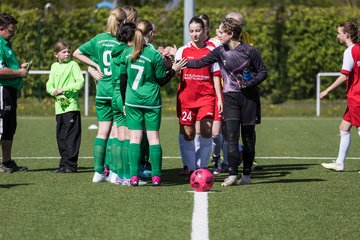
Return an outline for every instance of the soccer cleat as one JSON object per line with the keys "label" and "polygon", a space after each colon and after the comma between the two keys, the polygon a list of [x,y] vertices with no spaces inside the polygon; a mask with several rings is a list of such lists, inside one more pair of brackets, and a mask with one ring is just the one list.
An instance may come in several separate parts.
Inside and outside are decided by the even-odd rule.
{"label": "soccer cleat", "polygon": [[250,175],[245,175],[243,174],[241,178],[238,182],[238,184],[242,185],[246,185],[250,184],[251,180]]}
{"label": "soccer cleat", "polygon": [[258,164],[254,161],[252,165],[251,170],[255,170]]}
{"label": "soccer cleat", "polygon": [[3,165],[6,167],[4,168],[8,168],[12,170],[12,172],[27,172],[28,170],[29,169],[25,166],[18,166],[15,161],[11,160],[9,161],[3,162],[2,166]]}
{"label": "soccer cleat", "polygon": [[108,181],[107,180],[107,176],[105,174],[101,174],[97,172],[95,172],[93,178],[93,183],[104,182]]}
{"label": "soccer cleat", "polygon": [[117,177],[118,179],[118,175],[115,173],[111,171],[110,175],[108,176],[109,182],[115,184],[116,182]]}
{"label": "soccer cleat", "polygon": [[341,172],[344,171],[344,164],[339,164],[335,162],[331,162],[333,163],[322,163],[321,165],[325,168],[331,170],[333,170],[337,172]]}
{"label": "soccer cleat", "polygon": [[109,167],[106,163],[104,166],[104,170],[103,172],[106,176],[110,176],[109,175],[111,172]]}
{"label": "soccer cleat", "polygon": [[134,176],[130,178],[130,186],[134,187],[139,185],[139,177],[138,176]]}
{"label": "soccer cleat", "polygon": [[189,170],[187,166],[184,166],[182,170],[180,171],[179,175],[182,176],[187,176],[189,174]]}
{"label": "soccer cleat", "polygon": [[158,176],[153,176],[152,179],[152,184],[153,186],[157,186],[161,185],[161,178]]}
{"label": "soccer cleat", "polygon": [[139,180],[138,185],[141,186],[147,185],[147,182],[140,179]]}
{"label": "soccer cleat", "polygon": [[114,184],[117,185],[122,185],[123,179],[117,176],[116,177]]}
{"label": "soccer cleat", "polygon": [[71,170],[65,167],[60,167],[52,171],[54,173],[74,173],[78,171],[76,170]]}
{"label": "soccer cleat", "polygon": [[231,175],[225,179],[224,178],[224,182],[220,185],[225,187],[227,186],[236,185],[238,184],[238,180],[236,175]]}
{"label": "soccer cleat", "polygon": [[151,170],[145,169],[143,172],[143,174],[147,176],[148,177],[152,176],[151,175]]}
{"label": "soccer cleat", "polygon": [[221,167],[215,166],[214,166],[212,171],[214,175],[217,175],[221,173]]}
{"label": "soccer cleat", "polygon": [[7,167],[3,164],[0,164],[0,173],[13,173],[13,169]]}
{"label": "soccer cleat", "polygon": [[129,186],[130,184],[130,180],[124,177],[122,180],[122,181],[121,185],[124,186]]}

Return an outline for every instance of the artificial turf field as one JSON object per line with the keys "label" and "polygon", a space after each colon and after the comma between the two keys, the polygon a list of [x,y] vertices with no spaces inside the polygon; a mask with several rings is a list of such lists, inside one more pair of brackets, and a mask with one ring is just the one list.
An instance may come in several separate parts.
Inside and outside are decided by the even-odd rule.
{"label": "artificial turf field", "polygon": [[[59,158],[55,136],[55,118],[33,118],[19,117],[13,148],[13,156],[19,165],[29,166],[29,173],[0,174],[0,239],[162,239],[191,239],[194,198],[191,187],[178,174],[182,165],[180,160],[177,139],[178,127],[176,118],[163,118],[161,132],[161,140],[163,148],[163,183],[161,187],[144,186],[133,188],[113,185],[109,183],[92,184],[92,142],[96,134],[96,130],[87,130],[88,125],[96,123],[95,118],[82,118],[83,132],[79,164],[79,172],[75,174],[56,174],[49,172],[58,165]],[[251,185],[243,186],[221,187],[221,182],[227,175],[216,176],[213,192],[208,193],[208,235],[210,239],[358,239],[360,235],[360,215],[358,210],[360,205],[360,138],[353,128],[352,141],[344,173],[338,173],[325,170],[320,166],[320,162],[329,162],[336,157],[339,143],[338,130],[339,118],[264,118],[262,124],[257,127],[257,162],[264,168],[253,172]]]}

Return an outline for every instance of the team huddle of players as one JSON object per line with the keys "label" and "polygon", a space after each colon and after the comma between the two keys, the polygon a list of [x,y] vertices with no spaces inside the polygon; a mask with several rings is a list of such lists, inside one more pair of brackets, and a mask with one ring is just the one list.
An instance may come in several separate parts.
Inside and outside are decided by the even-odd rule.
{"label": "team huddle of players", "polygon": [[[257,49],[253,47],[248,34],[242,30],[242,16],[238,13],[230,13],[222,21],[219,27],[217,37],[212,39],[209,35],[209,18],[205,14],[193,17],[189,23],[190,42],[178,49],[174,47],[156,48],[151,44],[156,36],[156,26],[148,20],[138,20],[138,15],[135,9],[131,7],[111,9],[105,30],[75,50],[73,56],[89,66],[89,71],[97,82],[96,99],[96,110],[99,126],[97,135],[94,141],[94,172],[93,182],[101,182],[108,181],[115,184],[137,186],[144,183],[144,178],[151,176],[153,186],[161,185],[162,150],[159,138],[162,106],[160,88],[176,75],[181,75],[177,93],[177,115],[179,119],[179,145],[184,167],[181,173],[187,179],[196,168],[208,168],[212,153],[214,161],[213,173],[229,172],[229,177],[224,180],[223,186],[250,183],[250,175],[255,153],[255,125],[260,119],[260,104],[257,85],[268,76]],[[238,168],[242,157],[244,161],[244,171],[241,179],[237,180]],[[226,99],[235,93],[244,99],[233,99],[235,105]],[[243,146],[238,144],[241,126],[244,153],[240,155]],[[223,160],[220,164],[220,152],[223,148]],[[245,80],[245,71],[250,76]],[[225,137],[225,141],[222,136],[223,128]]]}

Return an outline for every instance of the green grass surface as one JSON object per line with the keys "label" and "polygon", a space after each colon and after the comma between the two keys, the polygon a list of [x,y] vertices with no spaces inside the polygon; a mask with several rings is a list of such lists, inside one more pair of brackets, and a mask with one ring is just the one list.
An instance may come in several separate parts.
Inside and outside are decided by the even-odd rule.
{"label": "green grass surface", "polygon": [[[265,99],[261,99],[261,104],[262,116],[267,117],[312,117],[316,116],[316,103],[315,99],[301,100],[290,100],[280,104],[273,104],[269,101]],[[54,115],[54,102],[52,98],[48,97],[44,99],[40,100],[36,98],[22,98],[18,99],[18,116],[43,116],[50,117]],[[321,116],[326,117],[337,117],[342,116],[346,107],[346,100],[326,100],[321,101]],[[176,108],[176,97],[163,97],[163,114],[167,116],[175,116]],[[89,96],[89,107],[88,111],[89,117],[95,117],[95,102],[94,96]],[[80,98],[81,109],[83,114],[85,109],[84,104],[84,99]]]}
{"label": "green grass surface", "polygon": [[[16,161],[21,165],[27,165],[31,171],[24,173],[0,174],[0,194],[1,198],[0,219],[0,239],[172,239],[190,239],[193,204],[193,194],[189,185],[177,175],[181,167],[177,139],[177,120],[173,118],[164,118],[162,122],[161,137],[164,158],[163,185],[159,187],[148,186],[133,188],[118,186],[107,183],[92,184],[92,174],[92,142],[97,132],[86,128],[91,124],[97,123],[94,118],[83,118],[83,132],[78,174],[54,174],[49,171],[58,166],[58,155],[55,137],[55,121],[53,117],[48,118],[20,117],[13,150]],[[330,159],[318,159],[336,157],[338,149],[338,130],[339,118],[264,118],[262,124],[257,127],[257,162],[264,168],[253,172],[251,185],[222,188],[220,184],[226,175],[217,176],[213,191],[209,195],[209,239],[357,239],[360,234],[359,226],[360,218],[358,211],[360,199],[359,190],[360,160],[350,158],[360,157],[360,139],[353,129],[352,145],[347,159],[345,172],[337,173],[323,169],[319,164]]]}

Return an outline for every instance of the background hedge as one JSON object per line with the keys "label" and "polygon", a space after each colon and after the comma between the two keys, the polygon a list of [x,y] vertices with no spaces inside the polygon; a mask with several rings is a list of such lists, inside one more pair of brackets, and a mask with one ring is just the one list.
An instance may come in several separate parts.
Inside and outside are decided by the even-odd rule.
{"label": "background hedge", "polygon": [[[245,30],[249,32],[254,41],[255,45],[260,51],[269,73],[269,77],[261,86],[261,95],[275,103],[284,101],[288,99],[306,99],[315,97],[315,81],[317,72],[337,72],[341,69],[342,57],[345,46],[338,44],[336,28],[339,23],[347,21],[359,22],[359,9],[351,7],[332,7],[326,8],[298,6],[280,7],[273,8],[243,8],[239,9],[211,8],[202,7],[195,10],[197,14],[204,13],[208,14],[212,22],[212,34],[215,35],[215,29],[225,14],[231,11],[241,12],[246,18]],[[13,47],[21,63],[33,59],[33,69],[49,69],[51,64],[55,61],[52,51],[53,44],[59,39],[64,39],[71,43],[74,50],[94,36],[104,28],[109,10],[101,9],[86,8],[69,11],[54,10],[45,16],[43,11],[38,9],[26,10],[18,10],[2,4],[1,12],[7,12],[19,20],[17,36],[13,40]],[[161,46],[171,45],[181,46],[183,39],[183,9],[180,8],[167,12],[162,8],[155,9],[147,6],[138,9],[141,19],[148,19],[156,24],[158,36],[154,45]],[[37,96],[41,98],[47,96],[45,90],[46,76],[29,76],[21,93],[22,97]],[[176,90],[177,81],[173,81],[163,89],[163,93],[173,97]],[[323,84],[328,84],[333,78],[328,80]],[[335,94],[330,97],[335,98],[340,97]],[[94,85],[90,93],[94,93]],[[83,70],[87,67],[82,65]]]}

